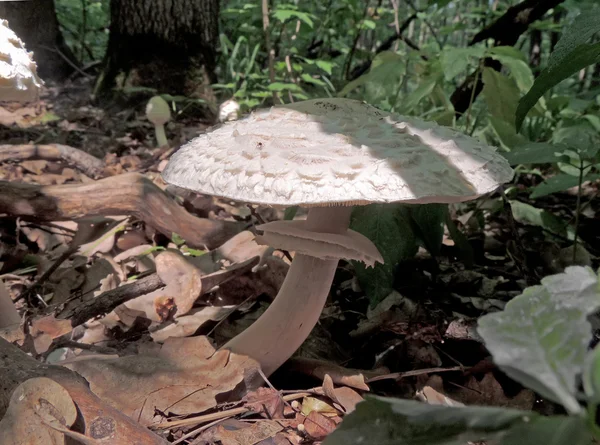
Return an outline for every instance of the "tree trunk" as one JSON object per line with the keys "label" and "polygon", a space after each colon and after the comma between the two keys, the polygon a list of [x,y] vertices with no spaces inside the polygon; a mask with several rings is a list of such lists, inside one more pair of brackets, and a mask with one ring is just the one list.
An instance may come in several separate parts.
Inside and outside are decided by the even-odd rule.
{"label": "tree trunk", "polygon": [[216,48],[218,41],[219,0],[172,0],[168,2],[161,0],[111,0],[111,19],[110,32],[104,71],[98,80],[96,93],[101,94],[109,92],[113,87],[140,86],[154,88],[159,92],[198,98],[210,98],[210,88],[206,87],[216,80],[214,73],[216,61]]}
{"label": "tree trunk", "polygon": [[70,48],[66,45],[58,24],[55,9],[54,0],[33,0],[31,1],[20,1],[0,2],[0,18],[8,20],[10,28],[23,40],[28,51],[33,51],[39,74],[42,79],[47,80],[61,81],[67,78],[74,70],[78,63]]}

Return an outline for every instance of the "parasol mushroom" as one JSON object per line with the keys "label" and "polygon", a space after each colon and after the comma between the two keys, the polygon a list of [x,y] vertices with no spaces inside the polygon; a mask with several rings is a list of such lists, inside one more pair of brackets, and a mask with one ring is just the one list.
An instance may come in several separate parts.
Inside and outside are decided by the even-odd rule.
{"label": "parasol mushroom", "polygon": [[495,190],[501,184],[512,179],[513,173],[507,162],[490,147],[457,131],[415,118],[393,115],[356,100],[334,98],[310,100],[258,111],[241,120],[223,124],[191,141],[174,154],[162,174],[166,182],[193,191],[247,202],[276,206],[301,205],[309,208],[307,220],[270,222],[256,227],[264,234],[257,239],[276,248],[295,251],[293,262],[278,295],[263,315],[254,324],[222,347],[247,355],[260,362],[264,373],[270,375],[291,356],[307,337],[317,322],[325,304],[339,259],[361,260],[370,265],[383,261],[375,246],[365,237],[349,229],[352,206],[373,203],[448,203],[466,201]]}
{"label": "parasol mushroom", "polygon": [[15,101],[24,102],[37,100],[40,88],[43,83],[37,75],[36,69],[36,65],[32,58],[32,53],[27,52],[22,41],[17,36],[8,26],[7,20],[0,20],[0,101]]}

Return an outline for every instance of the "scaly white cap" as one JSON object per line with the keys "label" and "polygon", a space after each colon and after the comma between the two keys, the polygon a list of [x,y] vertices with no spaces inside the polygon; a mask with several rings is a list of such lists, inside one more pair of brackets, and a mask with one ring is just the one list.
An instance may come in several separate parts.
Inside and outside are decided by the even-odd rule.
{"label": "scaly white cap", "polygon": [[35,62],[32,59],[32,54],[26,51],[23,43],[9,27],[7,20],[0,20],[0,101],[19,101],[23,102],[35,100],[38,98],[40,88],[43,83],[37,75]]}
{"label": "scaly white cap", "polygon": [[163,173],[165,182],[197,192],[247,202],[281,206],[300,205],[306,207],[394,202],[421,203],[447,203],[465,201],[494,190],[501,184],[510,180],[514,173],[505,159],[492,147],[452,129],[418,119],[391,114],[359,101],[341,98],[310,100],[258,111],[241,120],[223,124],[189,142],[173,155]]}

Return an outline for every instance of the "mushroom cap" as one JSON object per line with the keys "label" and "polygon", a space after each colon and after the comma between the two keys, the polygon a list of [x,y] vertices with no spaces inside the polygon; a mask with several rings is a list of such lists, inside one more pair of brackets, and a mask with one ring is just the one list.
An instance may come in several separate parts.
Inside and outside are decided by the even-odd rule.
{"label": "mushroom cap", "polygon": [[37,74],[36,65],[32,58],[32,53],[27,52],[22,41],[18,37],[8,26],[7,20],[0,20],[0,101],[21,101],[23,102],[35,100],[38,98],[40,88],[43,83]]}
{"label": "mushroom cap", "polygon": [[146,108],[146,117],[152,124],[157,125],[163,125],[169,121],[171,117],[170,108],[167,102],[160,96],[153,96],[148,102]]}
{"label": "mushroom cap", "polygon": [[292,205],[313,206],[346,205],[393,202],[422,203],[447,203],[465,201],[494,190],[501,184],[510,180],[514,173],[505,159],[492,147],[452,129],[415,118],[391,114],[359,101],[341,98],[310,100],[258,111],[243,119],[223,124],[189,142],[173,155],[162,175],[166,182],[189,190],[246,202],[286,206]]}

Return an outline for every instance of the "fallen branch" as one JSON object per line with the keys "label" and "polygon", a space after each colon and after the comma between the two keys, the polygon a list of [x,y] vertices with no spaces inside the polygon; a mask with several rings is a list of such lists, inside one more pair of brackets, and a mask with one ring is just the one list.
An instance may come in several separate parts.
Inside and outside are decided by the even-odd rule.
{"label": "fallen branch", "polygon": [[91,183],[48,186],[0,181],[0,213],[46,221],[69,220],[95,215],[116,215],[123,214],[132,215],[170,238],[177,233],[191,246],[215,248],[230,238],[242,228],[237,223],[199,218],[190,214],[170,198],[155,184],[140,174],[131,173],[107,178]]}
{"label": "fallen branch", "polygon": [[[530,24],[540,19],[551,9],[564,2],[564,0],[526,0],[521,3],[509,8],[502,16],[474,36],[469,45],[473,45],[484,40],[493,39],[495,46],[512,46],[516,44],[520,36],[527,31]],[[482,77],[476,72],[469,74],[463,83],[456,88],[450,99],[454,107],[457,118],[463,115],[481,92],[483,88]],[[484,61],[484,66],[500,71],[502,65],[497,61],[489,58]]]}
{"label": "fallen branch", "polygon": [[105,166],[103,161],[77,148],[59,144],[36,145],[30,144],[25,144],[21,145],[0,145],[0,162],[13,161],[19,161],[31,159],[60,160],[65,162],[93,178],[101,176]]}
{"label": "fallen branch", "polygon": [[[105,292],[90,300],[82,302],[70,309],[64,311],[57,316],[57,318],[70,320],[71,324],[73,328],[78,326],[93,318],[104,315],[110,312],[118,306],[130,300],[157,290],[168,285],[161,280],[158,274],[154,273],[135,281]],[[215,287],[224,283],[235,277],[248,272],[259,263],[259,257],[254,257],[244,261],[233,265],[226,269],[204,275],[200,278],[201,282],[201,291],[197,298],[208,292]]]}
{"label": "fallen branch", "polygon": [[86,380],[78,374],[66,368],[59,366],[42,364],[23,352],[0,337],[0,373],[2,380],[0,387],[0,418],[5,414],[13,391],[22,383],[32,378],[41,377],[47,377],[58,383],[66,389],[76,405],[80,415],[78,421],[74,424],[74,429],[106,445],[114,445],[140,443],[151,445],[167,445],[166,441],[104,402],[92,393]]}

